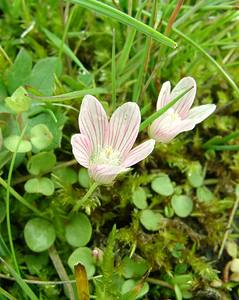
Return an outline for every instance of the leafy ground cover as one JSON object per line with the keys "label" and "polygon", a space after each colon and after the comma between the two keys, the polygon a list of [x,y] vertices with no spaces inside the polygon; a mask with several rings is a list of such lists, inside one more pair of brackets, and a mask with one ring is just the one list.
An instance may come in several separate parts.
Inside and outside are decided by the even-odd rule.
{"label": "leafy ground cover", "polygon": [[[238,236],[238,218],[237,205],[239,200],[238,109],[239,83],[238,20],[239,14],[237,1],[210,0],[186,1],[129,0],[111,1],[76,0],[72,1],[40,0],[1,0],[0,5],[0,155],[0,299],[126,299],[238,299],[239,265],[237,240]],[[109,115],[119,106],[129,100],[139,103],[143,122],[154,113],[157,97],[163,82],[170,80],[173,86],[186,75],[195,78],[198,88],[194,105],[213,103],[217,105],[216,112],[192,131],[181,134],[168,144],[158,143],[150,156],[132,168],[129,173],[119,176],[113,185],[99,187],[81,204],[78,212],[72,212],[73,207],[80,202],[92,185],[87,170],[79,165],[73,157],[70,140],[72,135],[79,132],[78,116],[83,95],[90,94],[97,96]],[[147,127],[140,132],[138,143],[147,139]],[[75,263],[80,263],[75,271]]]}

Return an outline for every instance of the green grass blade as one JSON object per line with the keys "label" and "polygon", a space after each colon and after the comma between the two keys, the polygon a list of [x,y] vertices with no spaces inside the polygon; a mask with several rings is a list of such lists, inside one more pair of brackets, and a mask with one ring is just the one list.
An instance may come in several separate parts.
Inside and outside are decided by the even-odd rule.
{"label": "green grass blade", "polygon": [[[148,66],[149,62],[149,58],[152,44],[152,40],[151,38],[147,38],[144,49],[144,52],[142,58],[142,63],[139,70],[136,83],[134,87],[133,97],[133,101],[136,102],[138,102],[144,81]],[[150,25],[153,27],[157,17],[157,1],[155,0],[153,2],[153,7],[152,12],[150,18]]]}
{"label": "green grass blade", "polygon": [[203,145],[203,148],[208,149],[209,149],[214,145],[218,145],[226,143],[231,140],[236,138],[239,137],[239,131],[234,131],[236,132],[233,132],[229,134],[224,137],[218,136],[214,137],[208,141]]}
{"label": "green grass blade", "polygon": [[[192,45],[202,53],[217,69],[226,79],[237,94],[238,96],[239,94],[239,88],[232,78],[230,76],[215,59],[204,50],[201,46],[179,30],[174,27],[172,27],[172,31],[179,35],[180,36],[185,40]],[[164,22],[163,22],[165,26],[168,23]]]}
{"label": "green grass blade", "polygon": [[35,294],[27,284],[17,273],[9,264],[5,262],[5,260],[0,257],[0,260],[5,266],[8,270],[10,274],[14,277],[16,281],[21,288],[29,298],[29,299],[34,300],[39,300],[37,296]]}
{"label": "green grass blade", "polygon": [[[62,41],[62,40],[53,33],[46,29],[47,28],[42,28],[43,32],[45,33],[47,37],[58,49],[63,49],[61,50],[73,60],[71,61],[74,61],[84,73],[89,73],[89,72],[84,66],[81,62],[76,56],[72,50],[64,43]],[[63,46],[61,45],[63,44]]]}
{"label": "green grass blade", "polygon": [[[136,33],[136,29],[134,28],[129,28],[124,46],[118,61],[118,73],[121,74],[124,70],[126,66],[127,61],[129,57],[130,51],[132,47],[133,43]],[[139,19],[142,13],[142,10],[146,2],[145,0],[137,12],[136,17],[134,18]]]}
{"label": "green grass blade", "polygon": [[78,4],[83,7],[94,11],[104,16],[106,16],[116,20],[121,23],[135,28],[137,31],[141,32],[157,41],[170,47],[175,48],[177,47],[177,44],[171,39],[160,33],[151,27],[136,19],[126,14],[121,11],[114,8],[99,1],[91,0],[65,0],[65,1],[74,3]]}
{"label": "green grass blade", "polygon": [[7,292],[7,291],[0,287],[0,294],[1,294],[5,297],[10,300],[17,300],[17,299]]}
{"label": "green grass blade", "polygon": [[116,67],[115,48],[115,29],[113,29],[112,49],[112,64],[111,73],[112,91],[112,109],[114,110],[116,106]]}
{"label": "green grass blade", "polygon": [[150,116],[144,121],[141,123],[140,127],[140,131],[141,131],[151,124],[152,122],[158,118],[164,113],[171,107],[176,103],[186,94],[194,87],[192,86],[181,93],[162,108],[154,113]]}
{"label": "green grass blade", "polygon": [[238,151],[239,149],[239,145],[212,145],[211,147],[210,145],[210,150],[221,151]]}
{"label": "green grass blade", "polygon": [[1,231],[0,233],[0,257],[9,256],[11,255],[10,251],[7,246],[1,234]]}
{"label": "green grass blade", "polygon": [[103,94],[107,94],[108,92],[108,90],[104,88],[93,88],[91,89],[85,89],[64,94],[52,96],[38,96],[31,94],[29,94],[30,97],[37,100],[47,101],[48,100],[53,100],[51,101],[56,102],[67,101],[76,99],[78,100],[84,96],[88,94],[95,95]]}

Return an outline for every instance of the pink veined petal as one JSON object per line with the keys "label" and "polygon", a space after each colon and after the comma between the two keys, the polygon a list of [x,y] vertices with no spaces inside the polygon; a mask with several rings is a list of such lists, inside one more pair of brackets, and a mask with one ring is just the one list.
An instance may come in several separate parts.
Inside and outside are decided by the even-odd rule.
{"label": "pink veined petal", "polygon": [[115,150],[119,151],[122,159],[127,156],[128,152],[130,151],[138,135],[141,118],[139,107],[136,103],[128,102],[118,108],[113,114],[110,120],[109,127],[108,145],[109,145]]}
{"label": "pink veined petal", "polygon": [[162,108],[170,101],[170,97],[171,85],[169,81],[168,81],[164,83],[163,84],[160,91],[157,102],[156,109],[157,111]]}
{"label": "pink veined petal", "polygon": [[187,117],[189,110],[191,107],[194,101],[196,93],[196,84],[195,80],[191,77],[186,77],[182,79],[181,79],[172,91],[171,93],[170,100],[174,99],[185,90],[193,86],[192,90],[191,90],[180,99],[173,107],[183,120]]}
{"label": "pink veined petal", "polygon": [[169,122],[170,120],[166,119],[161,120],[157,120],[153,122],[149,129],[149,136],[159,142],[167,143],[169,142],[180,133],[186,131],[192,130],[195,126],[195,123],[188,119],[184,120],[172,121],[172,119],[170,124]]}
{"label": "pink veined petal", "polygon": [[75,158],[78,162],[78,163],[87,168],[89,167],[89,159],[92,152],[92,146],[91,142],[88,137],[82,134],[76,134],[71,137],[72,150]]}
{"label": "pink veined petal", "polygon": [[150,139],[137,146],[130,151],[125,160],[123,163],[123,164],[125,167],[129,167],[135,164],[144,159],[153,151],[155,143],[155,140],[151,139]]}
{"label": "pink veined petal", "polygon": [[96,182],[100,184],[108,184],[112,183],[118,174],[128,171],[129,169],[126,168],[121,166],[115,166],[103,164],[99,165],[94,165],[90,166],[89,170],[89,176]]}
{"label": "pink veined petal", "polygon": [[149,136],[154,139],[157,140],[158,140],[158,136],[163,134],[168,135],[171,131],[176,129],[181,121],[180,119],[178,120],[173,120],[171,114],[170,109],[167,111],[161,116],[153,122],[149,128]]}
{"label": "pink veined petal", "polygon": [[196,124],[200,123],[201,122],[208,117],[215,111],[216,107],[216,105],[212,104],[205,104],[207,105],[203,105],[192,108],[189,112],[188,119],[189,119]]}
{"label": "pink veined petal", "polygon": [[80,111],[79,118],[79,125],[81,133],[88,137],[92,143],[93,149],[97,151],[104,143],[108,130],[108,119],[105,111],[103,107],[99,101],[94,97],[90,95],[86,95],[83,99]]}

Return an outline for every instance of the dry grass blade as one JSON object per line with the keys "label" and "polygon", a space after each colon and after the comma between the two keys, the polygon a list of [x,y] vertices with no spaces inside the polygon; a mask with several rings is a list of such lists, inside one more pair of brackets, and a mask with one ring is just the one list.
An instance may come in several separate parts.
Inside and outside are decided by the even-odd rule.
{"label": "dry grass blade", "polygon": [[75,274],[77,289],[79,300],[88,300],[90,299],[89,292],[89,288],[87,276],[85,268],[82,264],[78,263],[74,268],[75,268]]}

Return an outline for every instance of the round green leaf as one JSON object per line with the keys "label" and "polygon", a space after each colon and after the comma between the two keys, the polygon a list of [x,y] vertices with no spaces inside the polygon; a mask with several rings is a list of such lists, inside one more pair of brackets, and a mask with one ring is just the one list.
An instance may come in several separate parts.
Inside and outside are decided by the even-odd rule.
{"label": "round green leaf", "polygon": [[[60,183],[62,183],[65,185],[71,185],[77,182],[77,174],[72,168],[68,167],[63,167],[65,168],[60,168],[55,170],[51,173],[54,175],[52,177],[57,186],[59,185],[57,184],[59,181],[60,179]],[[55,178],[56,177],[58,178]]]}
{"label": "round green leaf", "polygon": [[159,212],[148,209],[142,211],[140,217],[140,221],[144,227],[148,230],[153,231],[157,231],[160,227],[161,222],[163,217],[162,216]]}
{"label": "round green leaf", "polygon": [[[14,135],[13,135],[4,139],[4,146],[11,152],[16,152],[16,149],[17,151],[17,153],[23,153],[31,151],[32,147],[30,142],[26,140],[20,140],[20,136]],[[19,147],[18,145],[19,141],[20,141]],[[17,149],[17,145],[18,147],[18,149]]]}
{"label": "round green leaf", "polygon": [[74,247],[76,247],[85,246],[90,240],[92,233],[92,227],[90,222],[87,216],[83,213],[79,213],[76,215],[74,215],[66,226],[66,229],[65,234],[67,242]]}
{"label": "round green leaf", "polygon": [[47,148],[51,143],[53,139],[53,136],[51,132],[45,124],[38,124],[31,128],[30,135],[30,139],[32,144],[39,150],[41,150]]}
{"label": "round green leaf", "polygon": [[141,187],[137,187],[139,188],[135,189],[132,195],[132,199],[135,206],[140,209],[145,209],[147,206],[147,196],[145,190]]}
{"label": "round green leaf", "polygon": [[173,194],[174,190],[174,188],[170,179],[167,174],[163,173],[160,173],[159,176],[154,179],[151,184],[152,189],[157,193],[164,196],[169,196]]}
{"label": "round green leaf", "polygon": [[27,92],[23,87],[19,87],[12,95],[11,97],[7,97],[5,100],[6,105],[13,111],[17,113],[22,113],[20,112],[28,111],[30,107],[31,103],[31,99],[27,96]]}
{"label": "round green leaf", "polygon": [[133,259],[129,257],[124,257],[122,261],[122,273],[125,278],[139,277],[143,276],[146,272],[148,268],[148,266],[147,262],[143,259],[141,258],[137,259]]}
{"label": "round green leaf", "polygon": [[0,223],[3,222],[3,221],[5,218],[6,213],[5,204],[3,201],[0,201]]}
{"label": "round green leaf", "polygon": [[35,155],[30,158],[27,164],[27,168],[29,172],[30,173],[34,175],[38,175],[43,172],[51,170],[55,165],[56,161],[56,157],[54,153],[52,152],[42,152]]}
{"label": "round green leaf", "polygon": [[74,273],[74,266],[79,263],[83,264],[85,266],[88,278],[93,276],[95,272],[95,268],[93,259],[92,252],[89,248],[85,247],[80,247],[73,251],[73,252],[68,259],[68,264],[69,266],[72,270]]}
{"label": "round green leaf", "polygon": [[191,198],[185,195],[174,195],[171,200],[171,204],[176,214],[180,217],[186,217],[190,215],[193,209],[193,202]]}
{"label": "round green leaf", "polygon": [[226,248],[227,252],[231,257],[236,258],[237,256],[238,251],[237,248],[237,243],[233,241],[227,241],[226,244]]}
{"label": "round green leaf", "polygon": [[205,186],[201,186],[197,188],[196,192],[197,196],[197,200],[200,202],[209,202],[213,200],[214,198],[214,196],[212,192]]}
{"label": "round green leaf", "polygon": [[239,273],[239,258],[235,258],[233,259],[232,259],[230,267],[230,269],[232,272]]}
{"label": "round green leaf", "polygon": [[25,226],[24,231],[24,237],[27,244],[30,249],[35,252],[41,252],[46,250],[50,247],[51,247],[54,242],[56,237],[55,230],[52,224],[48,221],[44,219],[39,218],[35,218],[30,220],[29,220]]}
{"label": "round green leaf", "polygon": [[[134,279],[130,279],[126,281],[125,281],[122,286],[121,291],[123,295],[129,292],[134,289],[137,285],[137,281],[133,280]],[[135,299],[141,298],[142,297],[146,294],[148,293],[149,289],[149,284],[146,282],[145,281],[141,289]]]}
{"label": "round green leaf", "polygon": [[78,180],[81,186],[85,188],[89,188],[90,186],[90,179],[87,169],[83,168],[80,168],[78,175]]}
{"label": "round green leaf", "polygon": [[190,165],[187,172],[187,178],[192,187],[198,187],[202,186],[204,179],[203,174],[202,167],[199,162],[195,162]]}
{"label": "round green leaf", "polygon": [[40,178],[34,178],[30,179],[25,183],[24,187],[27,193],[38,193],[48,196],[52,195],[54,192],[54,185],[52,181],[48,178],[44,177]]}

